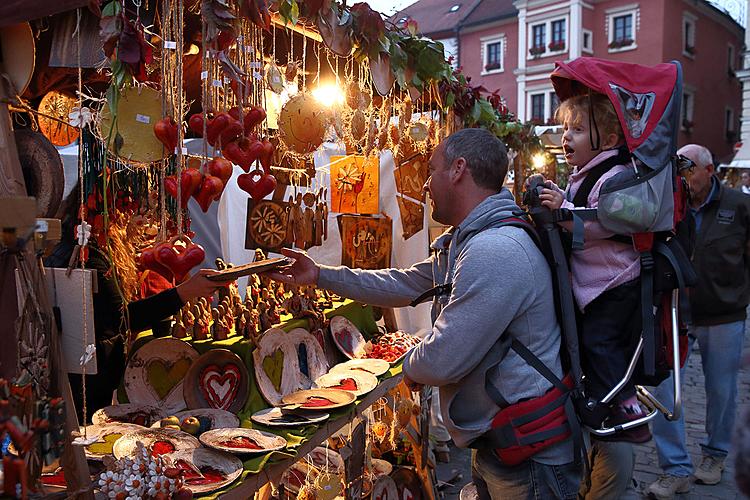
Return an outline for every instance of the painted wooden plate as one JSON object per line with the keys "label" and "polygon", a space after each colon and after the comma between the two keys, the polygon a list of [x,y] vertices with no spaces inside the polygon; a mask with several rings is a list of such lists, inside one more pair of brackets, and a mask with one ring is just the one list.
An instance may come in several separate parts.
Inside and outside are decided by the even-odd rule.
{"label": "painted wooden plate", "polygon": [[243,470],[243,465],[241,460],[232,454],[205,448],[198,448],[180,451],[165,455],[172,461],[173,465],[184,472],[183,481],[185,486],[195,494],[204,494],[224,487],[235,481],[241,474]]}
{"label": "painted wooden plate", "polygon": [[283,397],[282,402],[286,405],[292,406],[296,409],[307,411],[322,411],[345,406],[353,402],[356,398],[353,393],[337,389],[312,389],[306,390],[298,391]]}
{"label": "painted wooden plate", "polygon": [[218,409],[236,413],[242,409],[248,397],[249,374],[246,366],[242,359],[234,353],[226,349],[211,349],[197,358],[187,371],[183,385],[183,391],[184,399],[189,409],[208,408]]}
{"label": "painted wooden plate", "polygon": [[378,380],[376,376],[367,372],[349,370],[351,371],[342,371],[329,373],[318,378],[315,382],[316,386],[320,388],[338,389],[350,392],[358,397],[371,391],[378,386]]}
{"label": "painted wooden plate", "polygon": [[375,377],[385,374],[390,369],[390,365],[386,360],[371,358],[364,358],[362,359],[353,359],[333,366],[329,371],[329,373],[335,373],[341,371],[347,371],[351,370],[367,372],[377,376]]}
{"label": "painted wooden plate", "polygon": [[401,498],[396,484],[390,476],[386,475],[382,475],[374,481],[371,498],[374,500],[397,500]]}
{"label": "painted wooden plate", "polygon": [[422,500],[423,496],[422,489],[422,484],[419,477],[413,469],[405,467],[398,467],[388,476],[395,482],[398,492],[397,498],[402,499]]}
{"label": "painted wooden plate", "polygon": [[257,412],[251,416],[252,421],[264,425],[271,427],[297,427],[319,423],[326,420],[331,416],[327,413],[322,413],[318,412],[312,413],[297,412],[293,413],[284,413],[279,407],[272,407]]}
{"label": "painted wooden plate", "polygon": [[312,387],[313,381],[328,371],[328,364],[322,348],[317,339],[306,330],[300,328],[294,329],[287,333],[277,328],[273,328],[266,331],[261,338],[258,346],[253,352],[254,368],[259,389],[264,398],[272,405],[278,405],[284,396],[302,389],[308,389]]}
{"label": "painted wooden plate", "polygon": [[393,469],[393,465],[389,462],[385,460],[373,458],[371,460],[372,468],[370,476],[374,479],[384,475],[390,475]]}
{"label": "painted wooden plate", "polygon": [[129,433],[125,434],[115,442],[113,449],[114,456],[118,459],[125,457],[133,457],[137,449],[136,442],[141,442],[150,451],[153,456],[158,456],[168,454],[177,451],[182,451],[201,447],[200,441],[191,435],[181,431],[170,429],[163,429],[142,429]]}
{"label": "painted wooden plate", "polygon": [[105,407],[98,410],[92,415],[92,423],[96,425],[103,425],[117,422],[122,423],[133,424],[145,427],[149,427],[168,415],[161,410],[151,406],[132,403],[126,403],[124,404],[114,405]]}
{"label": "painted wooden plate", "polygon": [[344,355],[350,359],[361,358],[365,356],[365,347],[366,341],[357,327],[349,320],[342,316],[336,316],[331,319],[330,326],[331,334],[335,344]]}
{"label": "painted wooden plate", "polygon": [[[139,431],[143,429],[143,427],[133,424],[115,422],[113,423],[98,425],[90,425],[85,428],[87,439],[97,439],[84,447],[86,459],[100,461],[106,456],[112,456],[114,444],[124,435]],[[83,436],[83,428],[81,433]]]}
{"label": "painted wooden plate", "polygon": [[129,402],[152,406],[158,408],[168,415],[173,414],[186,408],[183,392],[183,384],[185,376],[193,363],[198,357],[197,351],[190,345],[180,340],[172,338],[159,338],[146,343],[131,356],[126,369],[124,383]]}
{"label": "painted wooden plate", "polygon": [[[239,417],[232,413],[224,410],[205,408],[200,409],[186,410],[173,415],[181,421],[188,417],[196,417],[201,424],[199,434],[213,429],[220,428],[238,427],[240,423]],[[158,421],[151,426],[153,428],[160,428],[162,422]]]}
{"label": "painted wooden plate", "polygon": [[322,471],[328,470],[333,473],[340,474],[344,474],[345,466],[343,459],[337,451],[323,446],[318,446],[305,456],[305,460],[312,463],[316,468]]}
{"label": "painted wooden plate", "polygon": [[237,454],[256,454],[265,453],[282,449],[287,446],[287,442],[284,438],[271,433],[253,429],[241,428],[222,428],[205,432],[200,437],[200,441],[207,446],[219,450]]}
{"label": "painted wooden plate", "polygon": [[303,460],[292,464],[282,475],[280,482],[288,492],[297,495],[301,487],[306,483],[312,484],[319,473],[316,468],[308,464]]}

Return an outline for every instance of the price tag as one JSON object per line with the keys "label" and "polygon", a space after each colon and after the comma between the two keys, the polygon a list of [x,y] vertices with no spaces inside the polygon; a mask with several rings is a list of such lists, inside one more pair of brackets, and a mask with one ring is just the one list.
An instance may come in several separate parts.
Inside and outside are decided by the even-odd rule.
{"label": "price tag", "polygon": [[254,78],[258,80],[262,80],[263,78],[262,74],[256,71],[253,73]]}
{"label": "price tag", "polygon": [[258,61],[253,61],[255,62],[251,62],[249,66],[256,69],[262,68],[263,64],[262,63]]}
{"label": "price tag", "polygon": [[212,86],[217,87],[222,87],[223,85],[221,81],[219,80],[214,79],[212,82]]}
{"label": "price tag", "polygon": [[244,51],[250,53],[254,50],[252,45],[246,45],[242,46]]}
{"label": "price tag", "polygon": [[145,124],[150,124],[150,116],[146,115],[138,114],[136,114],[135,120],[138,122]]}
{"label": "price tag", "polygon": [[[182,150],[182,155],[187,155],[188,153],[188,148],[184,147],[182,147],[181,152]],[[178,154],[179,152],[179,148],[176,147],[174,151],[174,154]]]}
{"label": "price tag", "polygon": [[202,71],[200,75],[202,80],[206,80],[208,77],[208,71],[204,70],[205,71]]}
{"label": "price tag", "polygon": [[169,41],[165,40],[163,43],[163,47],[166,49],[171,49],[175,50],[177,47],[176,42],[174,41]]}

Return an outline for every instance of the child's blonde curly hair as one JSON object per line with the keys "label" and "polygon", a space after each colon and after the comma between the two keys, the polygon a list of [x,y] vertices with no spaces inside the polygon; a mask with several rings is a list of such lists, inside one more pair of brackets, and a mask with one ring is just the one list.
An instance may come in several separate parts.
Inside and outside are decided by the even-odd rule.
{"label": "child's blonde curly hair", "polygon": [[618,139],[618,144],[623,143],[625,138],[624,134],[614,107],[608,97],[600,93],[593,92],[589,95],[587,94],[577,95],[569,98],[562,102],[555,113],[555,119],[559,124],[563,124],[566,119],[575,124],[579,124],[588,119],[587,116],[593,106],[593,117],[602,139],[610,134],[615,134]]}

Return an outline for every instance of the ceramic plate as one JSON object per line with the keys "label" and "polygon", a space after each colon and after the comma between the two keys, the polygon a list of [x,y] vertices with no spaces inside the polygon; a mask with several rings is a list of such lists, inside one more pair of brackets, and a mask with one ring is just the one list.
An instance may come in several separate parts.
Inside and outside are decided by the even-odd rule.
{"label": "ceramic plate", "polygon": [[[86,439],[90,440],[95,438],[96,440],[84,447],[86,458],[90,460],[101,460],[106,456],[112,456],[114,444],[124,435],[145,429],[143,427],[133,424],[113,422],[108,424],[98,425],[90,425],[85,428],[86,434]],[[83,437],[83,428],[80,433]]]}
{"label": "ceramic plate", "polygon": [[274,434],[253,429],[241,428],[224,428],[220,429],[216,429],[203,433],[200,437],[200,441],[206,446],[223,451],[239,454],[256,454],[279,450],[287,447],[287,441],[283,438]]}
{"label": "ceramic plate", "polygon": [[197,351],[187,343],[173,338],[157,338],[145,344],[131,356],[126,369],[124,383],[129,402],[157,407],[168,415],[178,412],[186,408],[183,392],[183,381],[190,367],[198,357]]}
{"label": "ceramic plate", "polygon": [[405,467],[397,467],[390,475],[391,479],[395,482],[398,492],[398,498],[405,499],[409,498],[415,500],[422,500],[423,496],[422,489],[422,484],[419,477],[413,469]]}
{"label": "ceramic plate", "polygon": [[[238,427],[240,423],[239,418],[234,414],[224,410],[204,408],[202,409],[187,410],[174,414],[181,422],[188,417],[196,417],[201,424],[199,433],[218,428],[225,428]],[[151,428],[161,428],[160,422],[156,422]]]}
{"label": "ceramic plate", "polygon": [[184,485],[195,494],[204,494],[224,487],[232,483],[241,475],[243,468],[241,460],[232,454],[204,448],[198,448],[190,450],[185,450],[165,455],[172,460],[173,465],[185,472],[183,479]]}
{"label": "ceramic plate", "polygon": [[92,423],[96,425],[103,425],[116,422],[133,424],[145,427],[149,427],[163,418],[167,416],[163,411],[157,408],[150,406],[131,403],[122,404],[104,407],[98,410],[92,415]]}
{"label": "ceramic plate", "polygon": [[384,375],[390,368],[390,364],[386,361],[381,359],[367,358],[362,359],[354,359],[335,365],[330,369],[329,373],[333,373],[341,371],[354,370],[368,372],[376,376]]}
{"label": "ceramic plate", "polygon": [[284,487],[286,491],[295,495],[298,493],[302,485],[306,483],[313,483],[319,472],[312,466],[303,461],[299,461],[290,466],[283,474],[280,482]]}
{"label": "ceramic plate", "polygon": [[336,316],[331,319],[330,324],[331,334],[335,344],[342,353],[350,359],[361,358],[365,357],[365,346],[366,342],[361,333],[353,323],[343,316]]}
{"label": "ceramic plate", "polygon": [[383,475],[389,475],[393,469],[393,465],[389,462],[385,460],[373,458],[371,459],[372,467],[371,475],[373,478],[377,478]]}
{"label": "ceramic plate", "polygon": [[184,432],[170,429],[142,429],[137,431],[125,434],[115,442],[113,449],[114,456],[118,459],[125,457],[133,457],[137,449],[136,443],[140,441],[155,456],[192,449],[200,447],[200,441],[196,438]]}
{"label": "ceramic plate", "polygon": [[281,401],[286,405],[297,405],[294,409],[306,410],[310,411],[314,410],[321,411],[345,406],[353,402],[356,398],[353,393],[336,389],[311,389],[296,392],[285,396]]}
{"label": "ceramic plate", "polygon": [[249,376],[247,368],[241,358],[234,353],[226,349],[211,349],[196,359],[187,372],[183,386],[184,399],[188,408],[214,408],[235,413],[242,409],[248,397],[248,383]]}
{"label": "ceramic plate", "polygon": [[305,460],[312,463],[316,468],[322,471],[327,470],[333,473],[340,474],[344,474],[344,469],[345,467],[343,459],[337,451],[323,446],[318,446],[312,450],[309,454],[305,456]]}
{"label": "ceramic plate", "polygon": [[372,492],[372,500],[385,500],[400,499],[399,493],[395,482],[389,475],[382,475],[374,481]]}
{"label": "ceramic plate", "polygon": [[330,415],[327,413],[322,413],[318,412],[312,413],[297,412],[293,413],[288,412],[284,413],[280,408],[272,407],[257,412],[251,416],[252,421],[264,425],[271,427],[297,427],[319,423],[328,419]]}
{"label": "ceramic plate", "polygon": [[378,380],[376,376],[367,372],[349,370],[351,371],[340,371],[333,373],[329,373],[318,378],[315,382],[316,386],[320,388],[326,388],[344,390],[352,393],[358,397],[371,391],[378,386]]}

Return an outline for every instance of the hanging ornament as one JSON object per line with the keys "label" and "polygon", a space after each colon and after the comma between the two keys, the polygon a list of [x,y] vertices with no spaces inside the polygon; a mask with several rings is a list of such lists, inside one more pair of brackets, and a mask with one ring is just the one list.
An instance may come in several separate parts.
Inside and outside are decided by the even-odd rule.
{"label": "hanging ornament", "polygon": [[281,139],[288,149],[298,154],[308,154],[314,152],[323,142],[326,131],[326,112],[312,95],[302,94],[291,98],[281,110],[278,122],[279,130]]}

